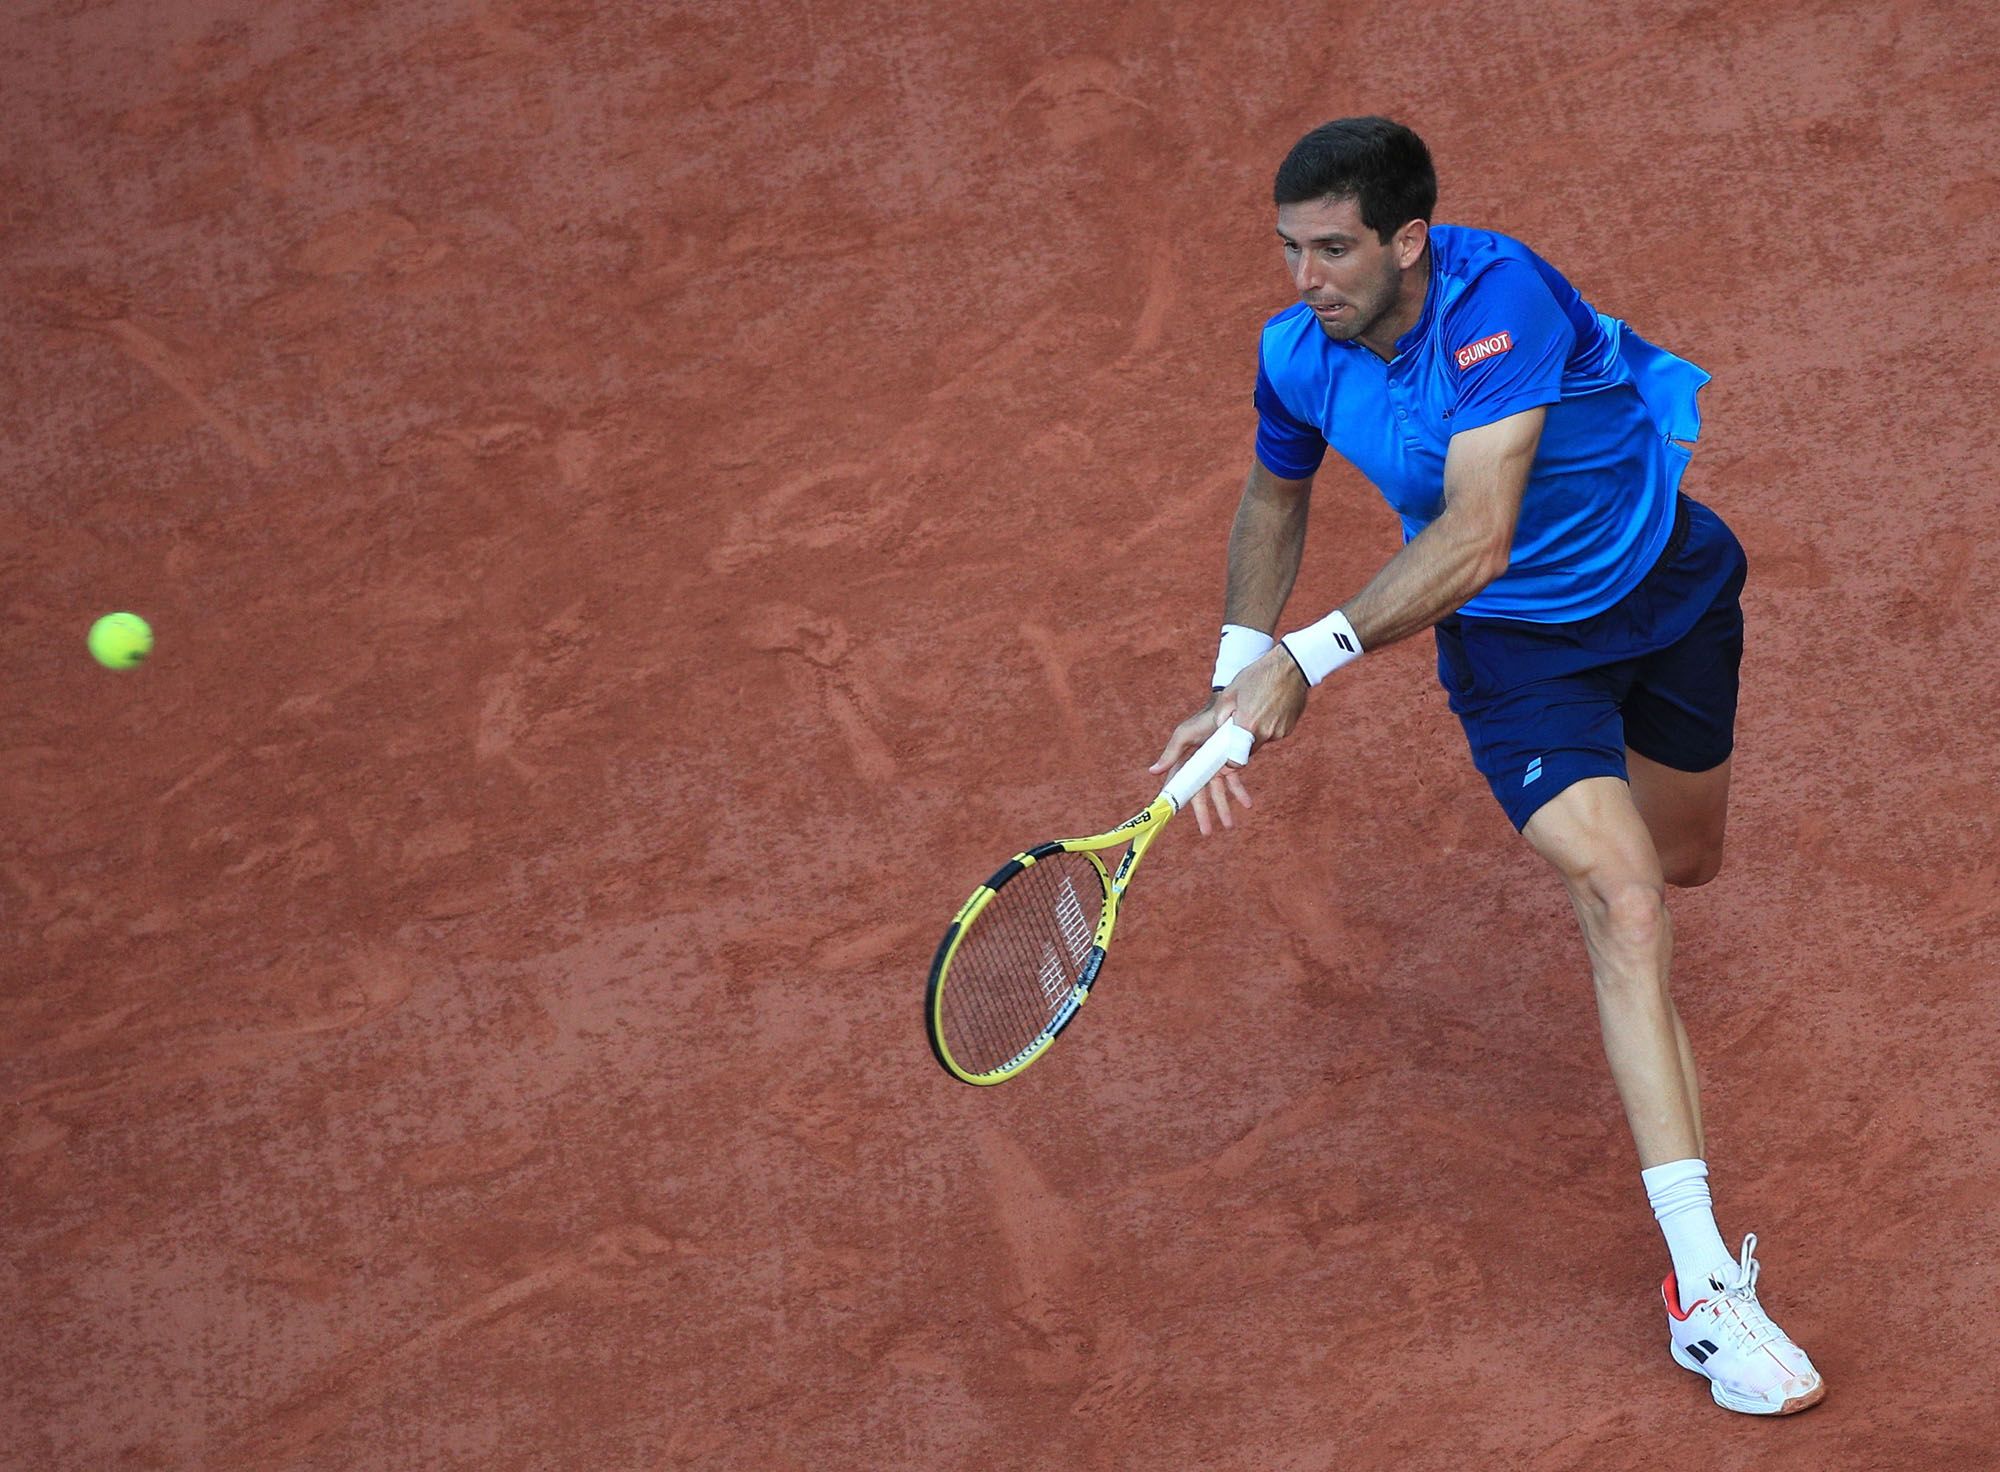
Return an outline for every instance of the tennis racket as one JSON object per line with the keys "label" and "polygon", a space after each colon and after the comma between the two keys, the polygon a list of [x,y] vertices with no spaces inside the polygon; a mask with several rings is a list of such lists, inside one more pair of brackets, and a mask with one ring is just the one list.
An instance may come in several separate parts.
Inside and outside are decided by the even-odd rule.
{"label": "tennis racket", "polygon": [[1173,815],[1225,767],[1247,763],[1253,741],[1250,733],[1226,719],[1144,810],[1107,833],[1046,843],[1016,855],[970,895],[943,936],[930,970],[926,995],[927,1032],[932,1049],[947,1073],[968,1084],[993,1085],[1015,1077],[1041,1056],[1086,1001],[1108,950],[1124,894],[1140,861]]}

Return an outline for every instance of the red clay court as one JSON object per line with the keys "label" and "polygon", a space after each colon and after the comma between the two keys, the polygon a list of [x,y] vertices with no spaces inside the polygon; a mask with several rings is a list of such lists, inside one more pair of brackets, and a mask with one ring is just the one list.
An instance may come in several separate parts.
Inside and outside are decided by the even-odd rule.
{"label": "red clay court", "polygon": [[[0,17],[0,618],[0,1180],[0,1464],[8,1468],[785,1469],[1959,1469],[1993,1465],[2000,1300],[2000,797],[1995,780],[2000,25],[1990,4],[1070,6],[25,0]],[[1270,171],[1305,127],[1369,110],[1409,121],[1439,159],[1442,218],[1519,235],[1606,310],[1714,373],[1689,488],[1733,522],[1753,561],[1731,862],[1714,886],[1675,897],[1678,999],[1697,1046],[1723,1232],[1761,1234],[1765,1298],[1828,1376],[1824,1405],[1776,1423],[1726,1415],[1668,1358],[1653,1292],[1666,1264],[1600,1049],[1586,962],[1563,896],[1477,780],[1420,640],[1365,662],[1253,767],[1254,822],[1224,841],[1178,825],[1148,860],[1092,1007],[1043,1063],[998,1091],[951,1084],[926,1051],[919,1002],[936,936],[969,887],[1019,844],[1116,821],[1156,790],[1144,769],[1208,674],[1228,521],[1249,456],[1255,331],[1289,296],[1270,232]],[[1296,609],[1331,608],[1394,547],[1394,519],[1369,487],[1328,465]],[[83,632],[113,608],[153,621],[155,658],[123,675],[90,663]]]}

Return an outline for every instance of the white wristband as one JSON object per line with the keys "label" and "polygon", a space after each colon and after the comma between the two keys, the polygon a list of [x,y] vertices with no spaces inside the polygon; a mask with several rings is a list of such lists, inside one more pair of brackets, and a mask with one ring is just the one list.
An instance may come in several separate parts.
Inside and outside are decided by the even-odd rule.
{"label": "white wristband", "polygon": [[1220,647],[1212,680],[1212,688],[1220,689],[1229,685],[1242,670],[1276,646],[1271,634],[1242,625],[1226,624],[1222,628]]}
{"label": "white wristband", "polygon": [[1297,663],[1310,686],[1317,686],[1336,668],[1361,656],[1363,652],[1358,638],[1344,614],[1337,609],[1318,622],[1288,634],[1281,641]]}

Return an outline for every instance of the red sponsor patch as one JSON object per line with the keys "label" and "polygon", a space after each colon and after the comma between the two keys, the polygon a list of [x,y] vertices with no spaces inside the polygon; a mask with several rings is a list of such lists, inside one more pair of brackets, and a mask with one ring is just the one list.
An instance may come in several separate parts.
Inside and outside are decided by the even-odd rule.
{"label": "red sponsor patch", "polygon": [[1462,347],[1455,352],[1455,360],[1459,369],[1464,370],[1479,362],[1510,350],[1513,345],[1510,331],[1501,331]]}

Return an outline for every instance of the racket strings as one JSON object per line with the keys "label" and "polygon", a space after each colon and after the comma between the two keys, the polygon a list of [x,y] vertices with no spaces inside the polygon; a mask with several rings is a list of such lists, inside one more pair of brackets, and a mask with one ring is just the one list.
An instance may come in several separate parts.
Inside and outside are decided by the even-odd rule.
{"label": "racket strings", "polygon": [[947,1037],[959,1033],[954,1052],[974,1072],[998,1068],[1029,1045],[1063,1006],[1088,954],[1087,926],[1079,919],[1082,909],[1081,881],[1097,887],[1087,863],[1071,860],[1079,872],[1061,873],[1067,865],[1045,861],[1004,887],[962,945],[947,992]]}
{"label": "racket strings", "polygon": [[1094,864],[1081,854],[1058,853],[1045,857],[1004,884],[968,928],[948,968],[940,1004],[945,1042],[955,1060],[968,1072],[983,1073],[999,1068],[1029,1046],[1064,1006],[1088,959],[1104,900],[1104,884]]}

